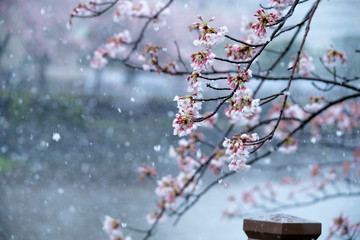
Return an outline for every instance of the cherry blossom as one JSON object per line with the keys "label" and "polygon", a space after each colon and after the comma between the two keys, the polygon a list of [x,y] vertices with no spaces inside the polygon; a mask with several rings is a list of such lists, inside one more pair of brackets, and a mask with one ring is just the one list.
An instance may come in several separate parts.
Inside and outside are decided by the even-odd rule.
{"label": "cherry blossom", "polygon": [[187,90],[188,92],[192,92],[196,95],[200,97],[200,92],[204,91],[203,90],[202,86],[202,82],[200,81],[192,81],[189,86]]}
{"label": "cherry blossom", "polygon": [[[245,84],[243,83],[249,82],[251,77],[252,77],[252,71],[249,69],[245,71],[245,67],[242,71],[239,71],[238,75],[234,76],[229,76],[227,80],[228,83],[232,89],[236,89],[235,88],[238,84],[239,82],[239,88],[243,86]],[[240,70],[240,65],[238,67]]]}
{"label": "cherry blossom", "polygon": [[237,90],[234,94],[233,99],[232,97],[229,101],[229,106],[225,111],[225,115],[232,121],[238,121],[244,118],[248,118],[254,115],[256,110],[259,106],[259,99],[252,99],[252,90],[243,86]]}
{"label": "cherry blossom", "polygon": [[[295,69],[295,73],[305,77],[309,77],[311,73],[311,72],[315,70],[315,66],[312,63],[313,58],[308,55],[306,51],[303,51],[301,55],[300,54],[299,62],[296,64]],[[291,68],[294,66],[294,61],[290,61],[292,62],[289,62],[288,67]],[[296,59],[294,56],[290,57],[294,60]]]}
{"label": "cherry blossom", "polygon": [[119,219],[114,219],[109,216],[105,216],[105,219],[103,223],[103,228],[106,233],[111,234],[122,235],[121,228],[121,223]]}
{"label": "cherry blossom", "polygon": [[161,68],[159,64],[159,51],[164,49],[163,48],[162,46],[157,46],[152,43],[148,43],[147,45],[146,43],[146,47],[142,54],[138,56],[138,60],[140,61],[144,61],[146,60],[146,56],[149,56],[148,62],[142,65],[144,71],[154,70],[158,73],[160,73],[163,71],[170,72],[174,70],[176,70],[176,64],[173,62],[168,63],[164,68]]}
{"label": "cherry blossom", "polygon": [[83,0],[75,7],[70,15],[68,26],[71,26],[72,24],[72,18],[75,16],[89,16],[93,15],[93,13],[99,10],[99,4],[103,1],[101,0]]}
{"label": "cherry blossom", "polygon": [[194,155],[196,152],[196,146],[195,142],[186,140],[182,138],[179,142],[179,146],[175,149],[172,145],[169,150],[169,155],[177,160],[178,166],[180,171],[185,172],[189,172],[193,170],[200,165],[198,161],[189,155]]}
{"label": "cherry blossom", "polygon": [[205,47],[210,48],[215,45],[216,45],[221,42],[224,41],[224,37],[227,32],[228,32],[228,28],[225,26],[221,27],[217,29],[214,28],[209,26],[208,23],[214,21],[215,19],[216,18],[211,18],[208,22],[204,22],[201,16],[197,17],[202,21],[198,23],[198,22],[194,23],[191,29],[198,29],[200,33],[200,35],[198,39],[193,41],[194,46],[202,45],[207,46]]}
{"label": "cherry blossom", "polygon": [[122,1],[119,1],[116,7],[116,9],[113,14],[113,16],[114,22],[118,22],[122,19],[126,17],[128,17],[132,15],[132,10],[133,4],[131,1],[127,1],[126,0]]}
{"label": "cherry blossom", "polygon": [[222,215],[228,217],[228,218],[232,218],[237,216],[241,216],[241,211],[238,207],[238,205],[236,201],[235,196],[232,195],[228,197],[228,205],[227,205],[225,210],[223,211]]}
{"label": "cherry blossom", "polygon": [[281,147],[278,148],[279,152],[288,154],[296,152],[298,144],[298,141],[296,139],[290,138],[286,138],[285,142],[284,143]]}
{"label": "cherry blossom", "polygon": [[91,66],[94,68],[101,68],[106,65],[109,61],[105,58],[107,57],[111,57],[112,58],[119,57],[121,53],[123,53],[126,49],[124,44],[128,43],[131,41],[131,37],[129,32],[130,31],[126,30],[123,32],[121,32],[112,37],[107,40],[107,42],[104,47],[100,47],[99,49],[94,52],[94,56],[91,62]]}
{"label": "cherry blossom", "polygon": [[[218,119],[218,115],[217,113],[212,116],[213,117],[208,118],[202,122],[201,126],[203,127],[212,128],[215,123],[216,123]],[[210,112],[206,112],[203,116],[204,117],[206,117],[210,115],[211,114]]]}
{"label": "cherry blossom", "polygon": [[[176,179],[178,186],[182,189],[184,189],[183,193],[192,193],[201,185],[201,181],[193,181],[189,182],[190,179],[194,177],[194,176],[193,172],[186,173],[184,172],[180,172]],[[185,186],[186,184],[186,188]]]}
{"label": "cherry blossom", "polygon": [[239,135],[235,134],[232,138],[232,140],[225,138],[223,145],[226,149],[226,156],[228,157],[229,161],[231,161],[229,165],[229,169],[234,171],[239,172],[247,171],[250,167],[251,166],[246,165],[246,160],[249,156],[249,150],[253,148],[253,146],[248,144],[250,143],[259,140],[258,134],[254,133],[250,135],[244,134]]}
{"label": "cherry blossom", "polygon": [[[256,54],[255,48],[245,44],[236,44],[232,45],[228,43],[225,46],[225,50],[227,51],[226,56],[227,57],[231,60],[235,61],[238,60],[248,60],[252,58],[254,54]],[[246,42],[250,43],[252,42],[248,41]]]}
{"label": "cherry blossom", "polygon": [[166,204],[169,206],[173,206],[175,203],[176,196],[179,194],[181,188],[180,187],[177,183],[176,179],[172,178],[171,174],[166,176],[162,177],[160,181],[159,179],[157,182],[157,188],[155,189],[155,193],[160,197],[165,200]]}
{"label": "cherry blossom", "polygon": [[198,94],[188,95],[190,96],[181,97],[175,96],[174,101],[177,101],[177,106],[179,110],[179,113],[183,115],[198,116],[199,114],[199,109],[200,111],[202,107],[202,103],[200,101],[196,101],[194,100],[197,96],[197,98],[201,98],[201,94],[199,92]]}
{"label": "cherry blossom", "polygon": [[333,238],[335,236],[348,239],[355,239],[359,236],[360,232],[360,222],[359,222],[352,224],[350,222],[349,217],[344,217],[342,212],[340,216],[333,219],[333,224],[330,228],[330,231],[326,239],[328,240]]}
{"label": "cherry blossom", "polygon": [[215,58],[215,54],[211,52],[207,51],[204,51],[200,52],[200,51],[191,55],[191,66],[193,70],[197,72],[201,72],[206,71],[206,68],[212,66],[213,64],[213,59]]}
{"label": "cherry blossom", "polygon": [[167,219],[165,214],[161,214],[161,215],[160,217],[158,211],[153,211],[153,212],[147,215],[146,217],[148,224],[154,224],[157,219],[158,219],[159,222],[163,222],[167,220]]}
{"label": "cherry blossom", "polygon": [[174,131],[173,133],[174,135],[178,135],[180,137],[190,134],[193,130],[197,129],[198,125],[198,124],[193,122],[193,121],[189,115],[186,115],[176,114],[175,118],[172,125],[174,127]]}
{"label": "cherry blossom", "polygon": [[315,118],[311,123],[312,131],[313,135],[318,135],[322,129],[328,126],[335,126],[338,130],[351,132],[352,129],[359,127],[359,123],[357,119],[359,118],[360,109],[360,105],[358,101],[352,101],[348,102],[335,105],[320,115]]}
{"label": "cherry blossom", "polygon": [[340,61],[343,64],[347,62],[347,56],[345,52],[340,52],[334,49],[333,46],[330,46],[330,50],[329,48],[326,52],[328,53],[323,57],[324,63],[325,65],[329,67],[333,67],[337,65]]}
{"label": "cherry blossom", "polygon": [[143,163],[142,166],[137,169],[137,171],[142,175],[139,177],[139,181],[142,182],[143,182],[146,176],[155,177],[157,176],[157,174],[154,167],[151,167],[145,163]]}
{"label": "cherry blossom", "polygon": [[304,110],[307,112],[308,112],[312,113],[317,111],[323,107],[323,100],[326,98],[322,97],[316,97],[310,96],[310,103],[309,103],[304,106]]}
{"label": "cherry blossom", "polygon": [[266,28],[270,27],[275,24],[276,20],[280,17],[277,14],[273,13],[269,13],[269,14],[263,9],[259,9],[256,14],[253,15],[256,17],[257,17],[258,22],[252,26],[252,28],[254,32],[259,38],[263,38],[266,34],[267,33]]}
{"label": "cherry blossom", "polygon": [[105,44],[105,48],[107,53],[110,57],[114,58],[118,56],[126,50],[126,46],[124,44],[128,43],[131,41],[131,37],[129,31],[127,30],[123,31],[125,32],[121,32],[112,37],[108,39],[107,43]]}
{"label": "cherry blossom", "polygon": [[110,217],[111,216],[105,216],[105,219],[103,223],[103,229],[109,236],[111,240],[130,240],[132,239],[128,236],[124,236],[121,229],[121,223],[119,219],[115,219]]}
{"label": "cherry blossom", "polygon": [[242,201],[247,204],[254,205],[256,205],[256,201],[253,195],[253,191],[251,190],[247,190],[249,191],[244,191],[242,194]]}
{"label": "cherry blossom", "polygon": [[100,69],[101,68],[108,63],[107,59],[104,57],[107,55],[107,51],[106,51],[102,48],[100,48],[94,52],[94,57],[91,61],[91,67]]}
{"label": "cherry blossom", "polygon": [[315,177],[319,175],[321,172],[321,166],[318,164],[316,164],[312,166],[311,165],[310,172],[311,177]]}
{"label": "cherry blossom", "polygon": [[220,174],[223,167],[225,167],[228,160],[225,154],[225,150],[223,149],[216,149],[215,152],[216,153],[215,157],[211,160],[210,165],[210,169],[215,173],[213,174],[218,175]]}
{"label": "cherry blossom", "polygon": [[[281,121],[280,122],[275,132],[274,137],[278,138],[279,139],[283,139],[287,137],[288,133],[289,133],[299,126],[299,122],[296,120],[302,120],[306,117],[306,113],[296,104],[292,104],[288,102],[287,102],[284,109],[283,114],[283,118],[293,119],[295,120],[291,120]],[[281,108],[282,108],[282,103],[279,103],[273,102],[273,107],[269,110],[268,115],[269,119],[275,119],[279,117]],[[268,133],[272,131],[275,124],[275,122],[272,122],[265,127],[266,132],[268,132]]]}
{"label": "cherry blossom", "polygon": [[277,10],[280,15],[282,15],[282,11],[284,10],[293,4],[294,0],[268,0],[269,4],[269,7],[271,7]]}
{"label": "cherry blossom", "polygon": [[[169,8],[166,8],[166,9],[162,11],[158,17],[153,20],[154,23],[158,25],[157,26],[161,25],[165,25],[166,23],[164,19],[167,16],[171,13]],[[156,12],[160,11],[165,5],[163,2],[156,2],[155,7],[153,13],[153,15],[155,11]]]}

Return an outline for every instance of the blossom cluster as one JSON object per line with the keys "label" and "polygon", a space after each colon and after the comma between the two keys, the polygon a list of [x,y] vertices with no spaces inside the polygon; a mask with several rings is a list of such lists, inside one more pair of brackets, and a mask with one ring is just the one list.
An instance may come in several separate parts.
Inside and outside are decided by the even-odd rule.
{"label": "blossom cluster", "polygon": [[[278,150],[283,153],[292,153],[296,151],[298,144],[298,140],[291,138],[287,138],[288,134],[298,127],[300,123],[299,121],[303,120],[307,115],[299,105],[287,102],[284,108],[282,119],[283,118],[287,119],[280,121],[274,134],[274,137],[280,139],[285,139],[284,144]],[[273,102],[273,106],[268,112],[268,119],[276,119],[279,117],[281,109],[284,104]],[[270,133],[275,126],[276,122],[273,121],[265,127],[265,132]]]}
{"label": "blossom cluster", "polygon": [[[252,72],[250,69],[246,70],[245,68],[241,71],[239,71],[238,75],[234,76],[230,76],[227,78],[227,82],[229,86],[230,84],[231,89],[235,89],[237,85],[239,88],[244,87],[244,83],[249,82],[251,77],[252,77]],[[237,67],[240,68],[240,65]]]}
{"label": "blossom cluster", "polygon": [[94,52],[94,56],[92,60],[91,61],[91,66],[94,68],[101,68],[108,63],[107,57],[115,58],[120,56],[120,55],[126,51],[126,49],[125,45],[131,42],[131,38],[130,34],[128,30],[123,31],[117,34],[112,37],[108,38],[107,43],[103,46],[105,47],[101,47]]}
{"label": "blossom cluster", "polygon": [[[187,135],[197,128],[199,124],[193,122],[193,118],[200,116],[199,110],[200,110],[203,104],[199,101],[194,100],[197,98],[201,98],[202,94],[199,92],[195,92],[194,94],[182,97],[175,96],[174,101],[177,101],[177,106],[179,110],[179,113],[177,113],[173,122],[174,131],[174,135],[183,136]],[[192,87],[200,86],[200,82],[198,82]],[[193,88],[196,90],[200,90],[200,88]]]}
{"label": "blossom cluster", "polygon": [[193,41],[193,44],[196,46],[202,45],[208,47],[206,48],[211,48],[211,47],[216,45],[221,42],[224,41],[224,37],[227,32],[228,32],[228,28],[225,26],[223,26],[217,29],[214,28],[209,26],[208,23],[214,21],[215,19],[216,18],[211,18],[208,22],[204,22],[201,16],[197,17],[202,21],[193,23],[191,29],[198,29],[200,33],[200,34],[199,38]]}
{"label": "blossom cluster", "polygon": [[251,59],[256,52],[254,49],[256,49],[255,48],[245,44],[236,44],[232,45],[228,43],[225,46],[225,50],[227,51],[226,56],[227,57],[231,60],[247,60]]}
{"label": "blossom cluster", "polygon": [[228,198],[228,205],[227,205],[225,210],[223,210],[222,215],[228,218],[232,218],[237,217],[242,215],[242,211],[238,208],[238,203],[237,205],[236,199],[234,195],[230,195]]}
{"label": "blossom cluster", "polygon": [[304,110],[307,112],[312,113],[317,111],[323,107],[323,102],[325,98],[323,96],[321,97],[316,97],[310,96],[310,103],[309,103],[304,106]]}
{"label": "blossom cluster", "polygon": [[[263,206],[269,206],[269,211],[272,204],[268,205],[265,203],[288,201],[295,198],[300,199],[300,195],[304,195],[301,198],[310,198],[318,199],[314,192],[321,191],[327,193],[326,187],[332,187],[339,182],[343,180],[347,182],[351,179],[357,179],[360,175],[359,167],[360,157],[354,156],[353,161],[345,161],[336,166],[337,165],[329,166],[317,164],[309,166],[309,172],[311,181],[305,182],[303,180],[303,175],[298,175],[302,178],[297,179],[297,177],[291,176],[287,176],[280,180],[279,184],[268,181],[262,185],[256,185],[241,192],[241,204],[235,200],[235,196],[231,195],[229,199],[229,205],[226,209],[224,215],[230,217],[238,216],[240,217],[250,212],[244,212],[239,209],[243,203],[251,207],[253,210],[258,207],[258,203],[261,203],[260,209],[264,210]],[[340,216],[339,218],[334,219],[334,223],[330,230],[329,239],[335,236],[344,237],[347,233],[353,236],[360,234],[360,223],[349,225],[347,219]],[[343,191],[339,188],[338,190],[340,194]],[[275,188],[275,184],[279,186]]]}
{"label": "blossom cluster", "polygon": [[246,160],[249,156],[249,152],[253,147],[252,142],[258,141],[259,140],[259,136],[255,133],[254,133],[250,135],[246,134],[242,134],[240,135],[236,134],[230,139],[225,138],[223,145],[226,149],[226,155],[230,161],[231,161],[229,165],[229,169],[238,172],[242,172],[246,171],[251,167],[248,165],[246,165]]}
{"label": "blossom cluster", "polygon": [[[315,70],[315,66],[312,63],[313,58],[308,55],[306,51],[303,51],[300,56],[299,59],[299,60],[295,67],[295,73],[296,73],[301,76],[308,77],[310,76],[311,72]],[[296,58],[294,56],[290,57],[295,61],[290,61],[288,65],[289,68],[293,68],[295,63]]]}
{"label": "blossom cluster", "polygon": [[282,11],[289,7],[289,6],[293,4],[294,0],[268,0],[269,4],[269,7],[271,7],[277,10],[280,16],[281,14],[282,16]]}
{"label": "blossom cluster", "polygon": [[111,240],[131,240],[131,237],[123,235],[121,227],[121,223],[119,219],[115,219],[109,216],[105,216],[105,219],[103,223],[103,229],[109,236]]}
{"label": "blossom cluster", "polygon": [[206,71],[206,68],[209,67],[213,65],[213,61],[215,57],[215,54],[211,52],[207,51],[200,51],[191,55],[191,66],[193,70],[197,72],[201,72]]}
{"label": "blossom cluster", "polygon": [[234,94],[234,95],[229,101],[229,107],[225,109],[225,114],[231,121],[236,122],[243,120],[252,116],[255,114],[256,110],[259,106],[259,99],[253,99],[252,96],[252,90],[243,86],[238,88]]}
{"label": "blossom cluster", "polygon": [[256,24],[252,25],[252,28],[255,34],[260,38],[261,38],[265,37],[267,32],[266,30],[269,26],[270,27],[276,23],[276,21],[279,17],[277,14],[273,13],[268,13],[263,9],[259,9],[255,15],[254,13],[255,18],[256,16],[258,21]]}
{"label": "blossom cluster", "polygon": [[150,166],[145,163],[143,163],[142,166],[137,169],[137,171],[141,174],[139,178],[139,181],[142,182],[144,181],[145,177],[157,177],[157,172],[156,174],[155,168]]}
{"label": "blossom cluster", "polygon": [[360,105],[359,101],[348,101],[350,102],[336,104],[320,115],[316,117],[310,122],[312,129],[312,135],[318,135],[321,129],[334,126],[337,130],[342,131],[346,131],[351,132],[352,129],[359,127],[359,123],[358,119],[360,118]]}
{"label": "blossom cluster", "polygon": [[325,65],[329,67],[333,67],[337,65],[340,61],[343,64],[347,62],[347,56],[345,52],[340,52],[336,50],[331,46],[330,45],[330,49],[327,50],[327,54],[323,57],[324,63]]}
{"label": "blossom cluster", "polygon": [[355,223],[351,224],[349,219],[348,217],[344,217],[342,213],[341,212],[340,216],[333,219],[333,223],[331,227],[330,226],[330,231],[326,239],[328,240],[334,238],[332,237],[337,236],[343,239],[355,239],[360,236],[360,222]]}
{"label": "blossom cluster", "polygon": [[[161,46],[157,46],[152,43],[148,44],[146,44],[146,47],[142,54],[139,55],[138,60],[140,61],[144,61],[146,60],[146,56],[149,55],[149,58],[147,62],[142,65],[143,69],[143,70],[147,71],[151,70],[155,70],[156,72],[160,73],[162,69],[159,68],[161,68],[159,64],[159,51],[163,49],[163,47]],[[173,62],[173,64],[169,65],[168,69],[175,68],[176,68],[176,66]]]}
{"label": "blossom cluster", "polygon": [[284,142],[279,148],[278,151],[282,153],[288,154],[296,152],[298,145],[298,141],[299,140],[288,137],[287,137]]}
{"label": "blossom cluster", "polygon": [[175,119],[173,121],[172,125],[174,128],[173,134],[178,136],[181,137],[185,136],[189,134],[198,127],[198,124],[193,122],[192,117],[189,115],[183,115],[178,113],[175,115]]}
{"label": "blossom cluster", "polygon": [[165,207],[170,208],[174,208],[175,204],[176,197],[187,193],[191,193],[195,191],[196,189],[196,181],[192,181],[188,183],[188,179],[194,178],[194,174],[190,172],[191,173],[188,173],[180,172],[178,176],[174,178],[170,175],[165,176],[161,178],[161,179],[157,181],[157,187],[155,190],[156,195],[160,197]]}
{"label": "blossom cluster", "polygon": [[[164,7],[164,4],[161,2],[157,2],[154,7],[155,8],[151,9],[146,1],[140,1],[137,3],[135,3],[131,1],[126,0],[124,1],[119,1],[113,14],[113,18],[115,22],[119,22],[121,20],[125,18],[129,18],[133,19],[138,18],[148,18],[154,15]],[[163,19],[164,17],[170,14],[170,9],[165,9],[167,10],[162,11],[160,15],[152,21],[157,24],[161,24],[159,23],[165,24],[164,20]]]}
{"label": "blossom cluster", "polygon": [[99,4],[103,3],[102,2],[102,0],[82,0],[72,11],[70,15],[70,17],[68,25],[71,26],[72,24],[72,18],[75,16],[90,16],[94,14],[94,12],[100,11],[99,10]]}
{"label": "blossom cluster", "polygon": [[162,214],[156,210],[154,211],[146,216],[146,217],[148,224],[153,224],[158,220],[159,222],[163,222],[167,220],[166,215],[164,214]]}

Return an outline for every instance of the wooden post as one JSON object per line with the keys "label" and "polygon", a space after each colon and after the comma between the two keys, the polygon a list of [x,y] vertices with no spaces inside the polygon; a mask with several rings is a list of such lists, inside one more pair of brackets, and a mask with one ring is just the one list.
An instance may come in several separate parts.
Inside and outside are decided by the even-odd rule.
{"label": "wooden post", "polygon": [[274,215],[257,217],[253,218],[244,219],[243,228],[249,239],[250,240],[316,240],[320,236],[321,232],[321,223],[312,221],[289,215],[283,214],[276,214]]}

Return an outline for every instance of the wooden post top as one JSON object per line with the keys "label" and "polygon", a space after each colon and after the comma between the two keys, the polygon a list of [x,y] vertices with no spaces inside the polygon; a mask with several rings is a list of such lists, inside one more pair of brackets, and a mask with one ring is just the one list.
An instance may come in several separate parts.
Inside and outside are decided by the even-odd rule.
{"label": "wooden post top", "polygon": [[321,232],[321,223],[289,215],[283,214],[276,214],[274,215],[264,216],[244,219],[243,228],[249,239],[250,240],[316,240],[320,236]]}

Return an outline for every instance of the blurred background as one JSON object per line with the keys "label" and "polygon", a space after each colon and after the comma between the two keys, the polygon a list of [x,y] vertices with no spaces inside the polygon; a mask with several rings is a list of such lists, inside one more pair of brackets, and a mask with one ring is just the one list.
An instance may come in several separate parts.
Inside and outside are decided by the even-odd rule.
{"label": "blurred background", "polygon": [[[145,216],[154,209],[156,200],[152,183],[138,183],[137,169],[143,161],[156,167],[160,176],[169,173],[176,173],[176,162],[168,156],[169,145],[176,145],[178,138],[172,135],[172,120],[177,109],[173,101],[174,96],[185,94],[186,84],[183,77],[179,78],[141,72],[128,69],[115,62],[100,71],[89,67],[93,52],[111,36],[127,27],[136,32],[136,26],[129,23],[114,24],[110,12],[94,19],[74,19],[72,29],[66,28],[70,13],[78,2],[71,0],[56,1],[42,0],[0,0],[0,239],[25,239],[29,240],[50,239],[94,239],[107,238],[101,229],[104,215],[118,217],[132,226],[147,227]],[[180,221],[179,226],[173,229],[171,221],[160,228],[158,234],[154,239],[244,239],[241,220],[222,219],[221,214],[228,195],[269,178],[276,179],[278,173],[255,170],[229,180],[229,187],[220,184]],[[237,36],[240,29],[241,14],[251,16],[258,7],[258,1],[189,1],[181,0],[172,5],[168,25],[159,29],[149,28],[145,41],[160,43],[168,48],[169,55],[176,59],[175,45],[168,39],[176,39],[181,48],[183,58],[187,59],[195,48],[191,47],[195,34],[186,34],[188,26],[197,20],[196,15],[201,14],[206,20],[215,15],[217,26],[228,25],[231,35]],[[359,10],[360,4],[358,0],[333,0],[322,2],[313,23],[306,49],[312,55],[322,55],[332,42],[336,48],[348,52],[349,62],[343,73],[351,74],[359,73],[359,56],[353,49],[360,49]],[[360,217],[358,206],[359,196],[328,201],[310,207],[284,211],[324,223],[323,233],[327,231],[332,218],[342,212],[359,221]],[[351,156],[351,151],[322,146],[318,154],[306,154],[313,146],[305,142],[297,154],[291,157],[293,161],[327,159],[334,160]],[[306,5],[295,14],[293,23],[301,19],[310,5]],[[277,154],[265,163],[285,161],[284,156]],[[273,49],[280,48],[286,36],[273,45]],[[273,56],[268,52],[261,60],[265,63]],[[284,168],[291,174],[299,170]],[[302,101],[300,92],[293,95]],[[268,91],[281,86],[273,85]],[[304,90],[308,86],[298,86]],[[223,50],[216,49],[221,55]],[[132,234],[136,240],[138,235]]]}

